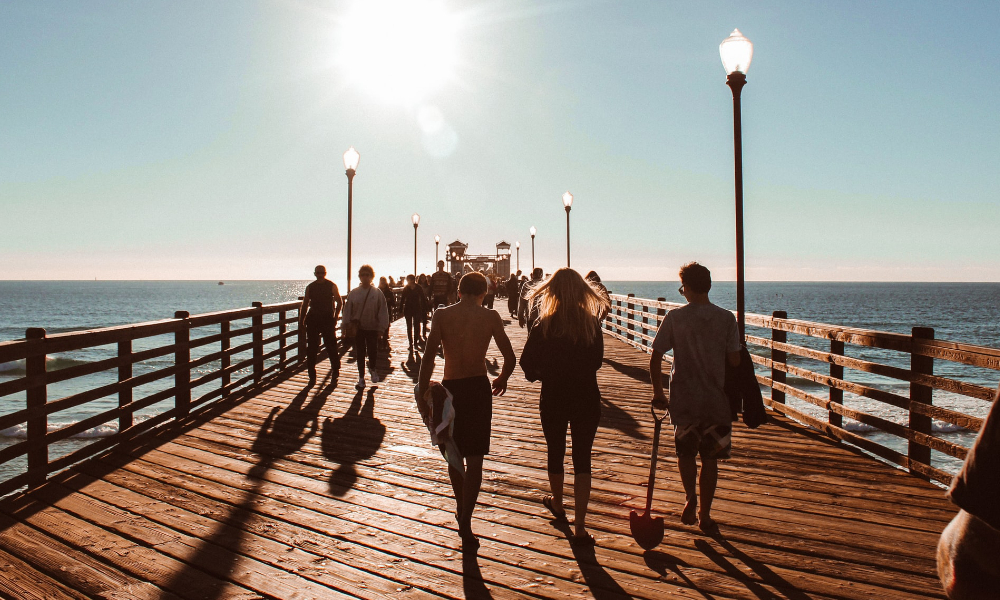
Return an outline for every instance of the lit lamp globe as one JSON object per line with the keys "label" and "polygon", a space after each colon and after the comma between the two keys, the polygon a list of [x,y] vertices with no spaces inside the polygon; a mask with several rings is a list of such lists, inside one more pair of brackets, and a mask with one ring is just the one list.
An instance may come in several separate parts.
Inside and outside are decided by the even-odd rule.
{"label": "lit lamp globe", "polygon": [[753,45],[738,29],[734,29],[734,31],[721,43],[719,48],[722,61],[727,74],[731,76],[735,73],[739,73],[745,76],[752,60],[753,52]]}
{"label": "lit lamp globe", "polygon": [[568,191],[561,196],[566,210],[569,211],[572,205],[574,196]]}
{"label": "lit lamp globe", "polygon": [[419,223],[420,218],[419,214],[415,213],[412,216],[412,222],[415,228],[416,227],[417,227]]}
{"label": "lit lamp globe", "polygon": [[343,158],[345,169],[352,172],[356,171],[360,159],[360,155],[352,145],[344,154]]}
{"label": "lit lamp globe", "polygon": [[530,226],[529,232],[532,238],[534,238],[537,232],[536,227],[532,226],[531,228]]}
{"label": "lit lamp globe", "polygon": [[434,239],[436,244],[440,242],[440,235],[435,235]]}

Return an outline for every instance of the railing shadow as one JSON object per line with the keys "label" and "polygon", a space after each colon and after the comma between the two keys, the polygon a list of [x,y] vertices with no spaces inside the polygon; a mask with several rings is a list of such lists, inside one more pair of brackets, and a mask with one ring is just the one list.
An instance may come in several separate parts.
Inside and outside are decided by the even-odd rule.
{"label": "railing shadow", "polygon": [[618,372],[643,383],[650,383],[650,378],[648,370],[645,368],[625,364],[610,358],[605,357],[603,362]]}
{"label": "railing shadow", "polygon": [[[192,557],[188,559],[185,567],[174,573],[165,589],[170,590],[182,589],[198,574],[207,570],[213,574],[225,574],[231,572],[240,557],[247,526],[253,515],[253,507],[258,498],[265,483],[264,476],[277,460],[287,458],[302,448],[319,431],[319,414],[333,388],[327,375],[317,387],[309,403],[305,403],[314,386],[308,385],[294,397],[284,409],[274,407],[262,424],[251,450],[259,456],[258,462],[252,467],[247,476],[254,484],[245,492],[241,501],[219,524],[213,533],[201,541]],[[210,600],[223,597],[226,591],[220,587],[209,591],[201,591],[198,597]]]}
{"label": "railing shadow", "polygon": [[602,397],[602,412],[600,424],[603,427],[610,428],[618,430],[634,439],[645,440],[649,437],[640,430],[640,424],[638,420],[628,412],[606,399]]}
{"label": "railing shadow", "polygon": [[329,481],[331,494],[338,497],[343,496],[355,485],[357,478],[356,463],[373,456],[381,446],[387,429],[374,415],[374,390],[369,388],[367,392],[360,391],[355,394],[351,405],[344,416],[334,419],[327,418],[322,427],[322,451],[325,458],[340,465],[332,474]]}

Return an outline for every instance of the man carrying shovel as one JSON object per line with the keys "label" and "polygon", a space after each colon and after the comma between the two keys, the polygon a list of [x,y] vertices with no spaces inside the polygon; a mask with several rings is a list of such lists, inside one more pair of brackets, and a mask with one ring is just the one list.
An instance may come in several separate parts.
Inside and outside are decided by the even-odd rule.
{"label": "man carrying shovel", "polygon": [[[652,406],[659,410],[668,409],[674,428],[674,440],[679,470],[687,500],[681,516],[682,523],[690,525],[698,524],[703,531],[713,530],[716,525],[710,514],[718,479],[718,459],[729,459],[731,448],[731,411],[724,388],[726,363],[737,367],[740,363],[740,344],[737,322],[732,313],[711,303],[708,296],[711,285],[710,270],[695,262],[682,266],[679,273],[682,284],[678,291],[687,299],[687,304],[666,314],[653,341],[649,372],[653,389]],[[673,349],[669,400],[664,393],[661,377],[662,355]],[[701,474],[699,480],[697,458],[701,456]],[[699,490],[701,498],[700,511],[698,507]]]}

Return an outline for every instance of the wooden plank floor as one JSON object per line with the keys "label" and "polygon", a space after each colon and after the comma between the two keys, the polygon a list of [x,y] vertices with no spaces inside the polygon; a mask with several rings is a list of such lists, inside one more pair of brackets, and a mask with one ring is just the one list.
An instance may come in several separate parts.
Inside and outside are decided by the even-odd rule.
{"label": "wooden plank floor", "polygon": [[[477,554],[461,553],[443,461],[431,447],[411,397],[415,372],[405,365],[405,332],[400,322],[392,328],[394,353],[382,366],[389,377],[377,388],[355,393],[354,365],[346,362],[341,383],[334,388],[325,381],[310,389],[302,372],[189,419],[181,431],[83,464],[31,494],[0,502],[0,596],[19,598],[458,598],[585,597],[608,598],[942,598],[935,574],[934,549],[939,534],[953,514],[940,489],[813,434],[785,418],[755,431],[736,426],[733,459],[724,463],[714,512],[722,531],[713,537],[678,522],[682,495],[667,427],[654,510],[667,518],[663,545],[645,554],[629,537],[628,512],[643,505],[651,439],[645,354],[607,337],[606,362],[600,374],[605,409],[595,445],[593,496],[588,524],[599,542],[595,550],[574,549],[539,504],[545,489],[545,448],[537,414],[538,386],[526,382],[517,369],[507,395],[494,401],[493,441],[474,527],[483,542]],[[524,343],[523,331],[514,326],[508,328],[517,350]]]}

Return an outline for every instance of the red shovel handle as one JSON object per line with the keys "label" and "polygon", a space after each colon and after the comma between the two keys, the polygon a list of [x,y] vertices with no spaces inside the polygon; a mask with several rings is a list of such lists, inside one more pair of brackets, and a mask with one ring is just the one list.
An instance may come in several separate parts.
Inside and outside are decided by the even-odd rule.
{"label": "red shovel handle", "polygon": [[645,511],[646,517],[650,514],[654,491],[655,477],[658,453],[659,438],[663,421],[668,414],[665,410],[662,416],[657,415],[655,409],[651,407],[651,412],[655,421],[654,430],[653,442],[650,463],[649,477],[647,487],[647,494]]}

